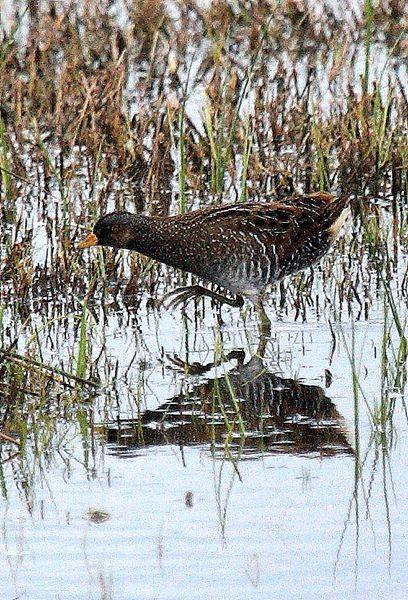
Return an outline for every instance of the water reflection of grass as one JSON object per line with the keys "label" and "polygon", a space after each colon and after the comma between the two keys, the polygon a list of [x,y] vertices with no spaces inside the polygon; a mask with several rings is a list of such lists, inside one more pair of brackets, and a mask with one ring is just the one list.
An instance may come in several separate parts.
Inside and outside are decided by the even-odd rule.
{"label": "water reflection of grass", "polygon": [[357,448],[355,455],[354,484],[343,528],[341,532],[334,567],[334,577],[336,578],[341,564],[344,546],[347,532],[353,528],[354,538],[354,578],[357,586],[360,563],[360,540],[362,536],[362,527],[364,522],[368,523],[371,532],[374,548],[376,544],[376,536],[375,525],[371,516],[370,502],[374,503],[372,493],[375,488],[376,480],[380,478],[379,485],[382,492],[382,505],[387,534],[387,558],[390,567],[392,559],[392,516],[390,508],[390,497],[395,499],[395,493],[392,475],[392,463],[389,442],[385,433],[378,436],[372,435],[365,450],[361,453],[359,433],[356,437]]}
{"label": "water reflection of grass", "polygon": [[[397,433],[402,413],[408,421],[408,416],[405,398],[407,358],[406,320],[406,310],[397,309],[389,282],[384,280],[384,312],[382,338],[379,347],[380,378],[379,399],[365,392],[361,377],[362,369],[366,368],[364,355],[365,339],[361,345],[359,356],[356,355],[356,345],[355,322],[351,321],[350,343],[348,343],[345,331],[341,327],[341,336],[346,349],[350,364],[354,402],[354,465],[354,485],[343,529],[341,533],[334,570],[335,577],[341,561],[341,556],[347,530],[354,525],[355,541],[354,575],[357,584],[359,564],[359,544],[363,519],[369,522],[374,542],[376,538],[375,526],[371,518],[370,502],[377,478],[381,478],[379,484],[382,491],[384,518],[386,523],[389,566],[392,559],[392,517],[390,507],[390,496],[395,498],[395,492],[392,473],[392,454],[397,442]],[[371,427],[371,433],[365,448],[362,447],[361,432],[362,410]],[[394,419],[397,411],[399,419]]]}

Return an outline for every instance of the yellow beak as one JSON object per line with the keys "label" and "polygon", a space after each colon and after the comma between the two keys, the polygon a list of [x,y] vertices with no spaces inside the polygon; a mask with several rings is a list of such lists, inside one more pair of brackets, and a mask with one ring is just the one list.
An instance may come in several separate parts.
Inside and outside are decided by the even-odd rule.
{"label": "yellow beak", "polygon": [[89,233],[85,239],[77,245],[77,249],[83,249],[98,245],[98,240],[97,236],[93,233]]}

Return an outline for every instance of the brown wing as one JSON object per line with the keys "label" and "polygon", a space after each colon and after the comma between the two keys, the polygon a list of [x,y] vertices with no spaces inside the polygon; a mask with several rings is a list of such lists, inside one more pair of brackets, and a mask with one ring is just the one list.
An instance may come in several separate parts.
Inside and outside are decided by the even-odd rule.
{"label": "brown wing", "polygon": [[276,259],[280,269],[280,276],[297,271],[315,262],[328,250],[338,231],[337,223],[341,221],[340,217],[347,203],[347,199],[343,198],[336,199],[329,194],[321,193],[287,198],[283,202],[273,202],[265,205],[248,203],[242,208],[237,208],[230,212],[226,229],[240,231],[248,234],[248,241],[251,245],[255,243],[254,239],[262,244],[270,258]]}
{"label": "brown wing", "polygon": [[214,223],[220,224],[225,223],[225,228],[253,229],[257,230],[261,229],[278,234],[288,233],[297,228],[303,229],[308,226],[326,224],[331,214],[338,212],[329,208],[338,205],[340,209],[345,204],[345,200],[337,201],[328,193],[318,192],[312,194],[288,197],[281,201],[275,201],[264,203],[247,202],[206,209],[189,215],[193,220],[195,214],[203,225]]}
{"label": "brown wing", "polygon": [[278,236],[293,234],[300,237],[328,229],[336,222],[347,204],[347,199],[343,197],[337,199],[327,193],[318,192],[309,195],[288,197],[282,202],[277,201],[267,204],[246,203],[248,212],[245,217],[237,218],[241,225],[245,224],[249,230],[263,230]]}
{"label": "brown wing", "polygon": [[231,234],[235,231],[252,234],[261,235],[264,240],[273,245],[285,246],[297,243],[315,233],[329,228],[341,213],[346,203],[345,199],[336,199],[328,193],[317,192],[307,195],[286,197],[283,201],[274,201],[266,203],[249,202],[206,208],[172,218],[181,221],[185,226],[201,230],[222,230]]}

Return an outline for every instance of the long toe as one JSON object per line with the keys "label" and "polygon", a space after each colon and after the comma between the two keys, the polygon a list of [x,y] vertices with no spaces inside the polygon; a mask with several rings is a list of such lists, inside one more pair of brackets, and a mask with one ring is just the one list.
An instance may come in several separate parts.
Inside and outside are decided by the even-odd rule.
{"label": "long toe", "polygon": [[164,306],[168,308],[172,307],[174,301],[177,301],[178,298],[181,293],[183,293],[189,289],[189,287],[182,287],[175,289],[171,290],[163,295],[163,297],[161,298],[159,306]]}
{"label": "long toe", "polygon": [[168,309],[174,309],[180,306],[180,305],[188,303],[191,300],[197,297],[198,296],[194,293],[195,292],[190,290],[186,290],[173,295],[173,299],[167,304]]}

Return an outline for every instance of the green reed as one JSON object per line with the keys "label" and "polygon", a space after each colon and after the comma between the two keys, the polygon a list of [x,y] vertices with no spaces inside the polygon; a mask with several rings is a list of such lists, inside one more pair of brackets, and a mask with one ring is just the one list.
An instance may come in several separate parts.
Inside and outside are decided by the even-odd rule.
{"label": "green reed", "polygon": [[375,12],[374,4],[373,0],[364,0],[364,35],[365,57],[365,64],[363,80],[363,91],[367,94],[369,87],[370,70],[371,58],[371,50],[373,42],[373,23]]}
{"label": "green reed", "polygon": [[227,144],[227,135],[225,121],[225,116],[223,112],[219,118],[213,113],[208,103],[204,109],[204,122],[210,148],[211,164],[211,191],[215,194],[220,194],[224,188],[224,179],[226,172],[229,157],[228,154],[230,150]]}
{"label": "green reed", "polygon": [[187,179],[186,151],[185,148],[185,98],[183,100],[179,114],[179,121],[178,126],[179,130],[178,147],[178,174],[179,196],[179,213],[183,215],[186,211],[186,201]]}
{"label": "green reed", "polygon": [[9,147],[7,137],[6,129],[4,121],[0,112],[0,174],[1,186],[4,191],[5,198],[9,201],[13,198],[13,191],[11,177],[10,173],[9,152]]}
{"label": "green reed", "polygon": [[330,140],[327,140],[322,129],[319,126],[317,122],[314,122],[311,128],[311,137],[316,156],[316,168],[314,176],[317,182],[317,189],[321,191],[331,191],[330,170]]}
{"label": "green reed", "polygon": [[253,134],[254,136],[252,121],[249,113],[247,113],[245,119],[244,137],[242,153],[241,178],[241,184],[240,201],[242,202],[247,200],[248,196],[248,180],[249,162],[250,160],[253,142]]}
{"label": "green reed", "polygon": [[4,324],[5,308],[4,306],[0,304],[0,349],[3,347],[4,343]]}
{"label": "green reed", "polygon": [[402,393],[404,391],[407,379],[408,344],[407,333],[407,314],[403,320],[396,305],[389,281],[383,278],[384,294],[384,312],[387,317],[389,309],[392,319],[392,326],[398,335],[396,348],[392,342],[391,331],[391,327],[386,330],[384,336],[385,340],[391,348],[393,360],[392,365],[388,365],[388,363],[385,345],[383,351],[384,362],[382,370],[383,374],[389,379],[392,373],[392,387]]}
{"label": "green reed", "polygon": [[80,321],[79,336],[79,340],[77,352],[76,363],[76,377],[81,378],[85,378],[87,370],[88,358],[88,335],[87,312],[87,306],[84,300],[82,307],[82,311]]}

